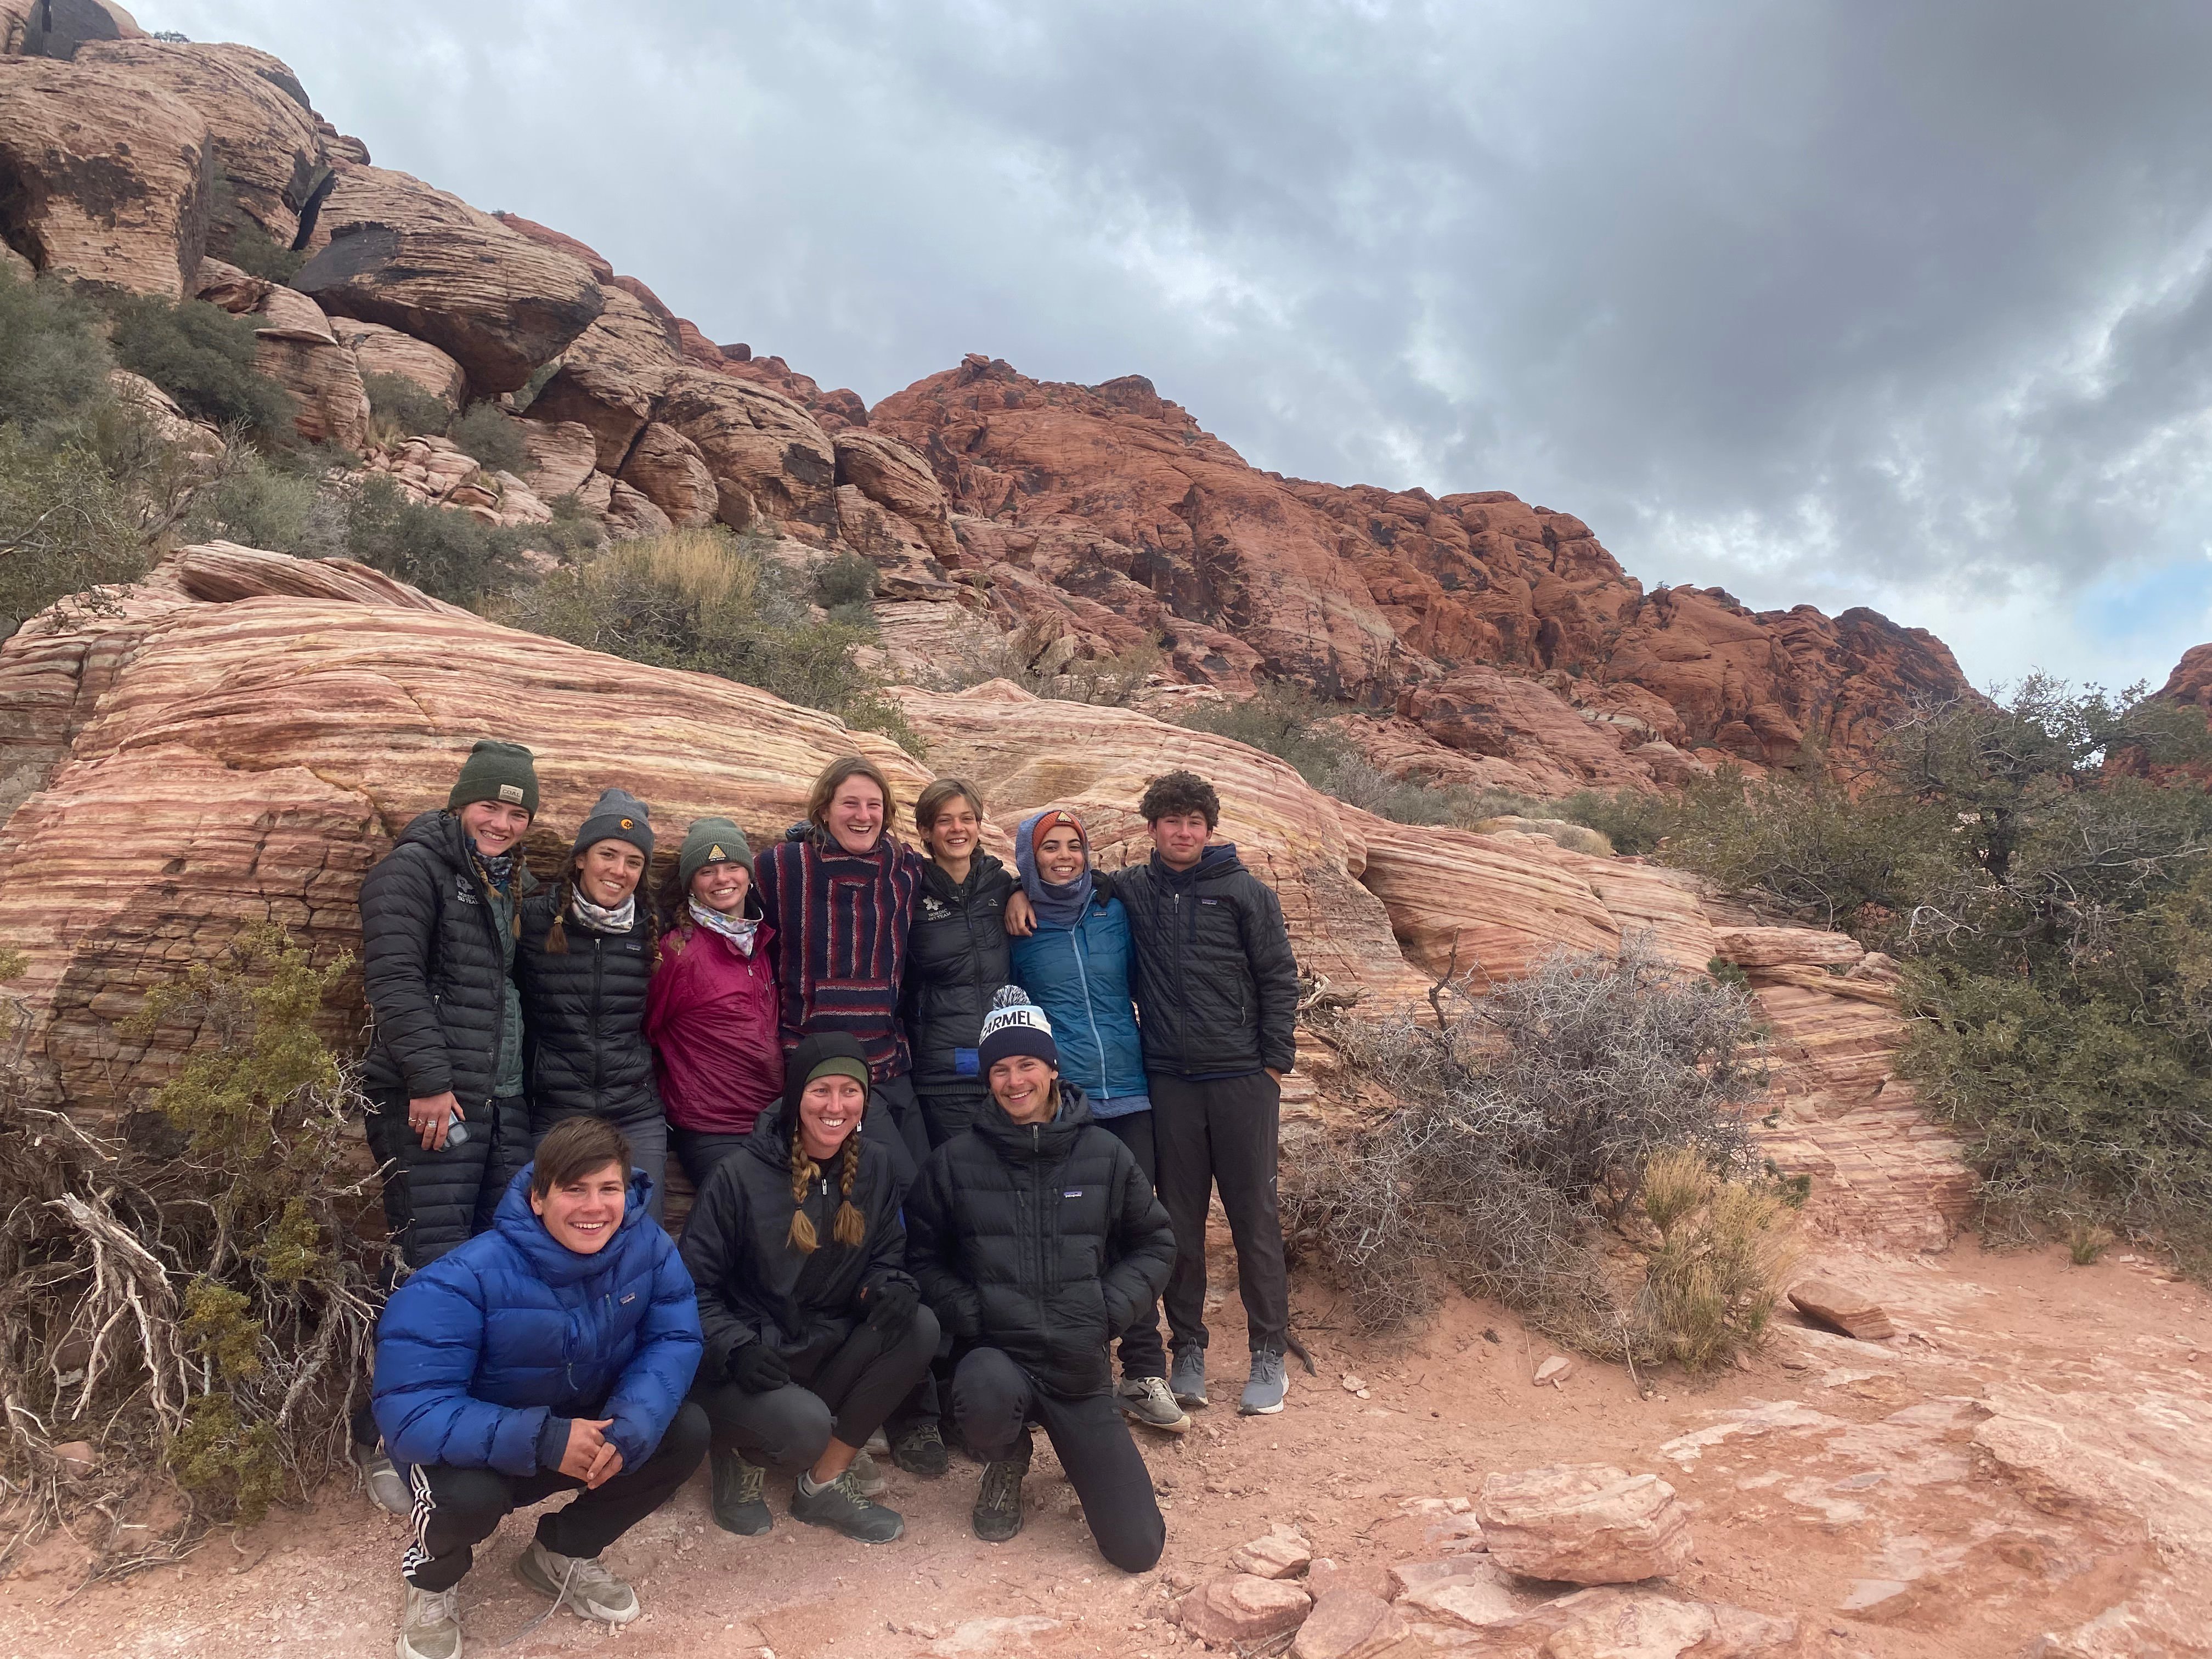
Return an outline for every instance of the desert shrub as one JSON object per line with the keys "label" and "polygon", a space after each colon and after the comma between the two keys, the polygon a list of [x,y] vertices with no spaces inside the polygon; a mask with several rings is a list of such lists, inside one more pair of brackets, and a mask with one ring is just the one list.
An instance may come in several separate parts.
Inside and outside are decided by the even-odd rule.
{"label": "desert shrub", "polygon": [[882,696],[880,683],[857,665],[853,652],[868,635],[857,626],[816,617],[797,578],[755,544],[719,528],[700,528],[616,544],[506,598],[501,617],[517,626],[630,659],[717,675],[765,690],[789,702],[838,714],[853,726],[883,732],[915,753],[921,742],[896,706]]}
{"label": "desert shrub", "polygon": [[1530,816],[1552,816],[1584,825],[1606,836],[1617,854],[1649,854],[1657,850],[1661,843],[1671,832],[1676,818],[1676,802],[1669,796],[1623,789],[1610,793],[1591,790],[1578,791],[1549,805],[1545,811]]}
{"label": "desert shrub", "polygon": [[1718,1176],[1741,1178],[1752,1170],[1745,1109],[1765,1087],[1751,1004],[1740,992],[1666,966],[1640,938],[1614,958],[1555,957],[1480,1000],[1439,988],[1433,1025],[1407,1012],[1377,1021],[1332,1018],[1320,1027],[1354,1073],[1401,1103],[1376,1127],[1347,1142],[1314,1137],[1286,1153],[1285,1228],[1296,1250],[1344,1289],[1358,1318],[1376,1329],[1400,1324],[1424,1311],[1444,1281],[1516,1306],[1551,1334],[1593,1352],[1620,1352],[1625,1333],[1649,1355],[1657,1352],[1649,1334],[1637,1336],[1636,1287],[1616,1283],[1602,1242],[1637,1224],[1651,1160],[1666,1151],[1686,1152]]}
{"label": "desert shrub", "polygon": [[[377,1295],[377,1257],[355,1225],[368,1194],[349,1170],[358,1094],[313,1028],[318,1011],[349,969],[343,959],[318,969],[273,923],[245,929],[225,951],[156,990],[123,1030],[142,1042],[161,1027],[188,1026],[194,1050],[155,1102],[162,1133],[111,1143],[30,1103],[20,1065],[0,1066],[0,1158],[10,1172],[10,1206],[0,1218],[0,1389],[14,1406],[0,1425],[0,1462],[34,1529],[77,1503],[108,1504],[150,1474],[165,1471],[191,1500],[179,1533],[103,1559],[98,1570],[114,1572],[174,1556],[210,1521],[254,1519],[279,1497],[305,1495],[345,1457],[352,1409],[362,1392]],[[60,1487],[52,1447],[77,1438],[99,1446],[101,1462],[91,1480]]]}
{"label": "desert shrub", "polygon": [[252,318],[234,316],[210,303],[196,300],[172,301],[157,296],[118,294],[104,301],[112,319],[112,348],[117,362],[160,386],[189,415],[222,425],[240,425],[265,440],[282,441],[291,434],[295,403],[288,391],[255,368],[255,323]]}
{"label": "desert shrub", "polygon": [[345,507],[344,543],[348,555],[449,602],[470,605],[512,577],[518,544],[516,533],[490,526],[471,514],[410,501],[388,477],[372,475],[350,493]]}
{"label": "desert shrub", "polygon": [[12,634],[24,621],[67,596],[108,584],[131,581],[144,573],[149,552],[136,502],[109,473],[90,446],[75,441],[59,447],[41,447],[10,424],[0,424],[0,635]]}
{"label": "desert shrub", "polygon": [[1156,641],[1146,641],[1121,652],[1101,657],[1070,656],[1048,667],[1040,663],[1054,660],[1055,653],[1040,650],[1020,635],[1006,635],[979,622],[973,637],[948,660],[936,665],[926,683],[933,690],[958,690],[1003,678],[1042,698],[1098,706],[1127,707],[1163,665],[1167,654]]}
{"label": "desert shrub", "polygon": [[446,433],[457,446],[489,471],[520,474],[530,469],[529,451],[518,423],[495,403],[478,400],[455,418]]}
{"label": "desert shrub", "polygon": [[811,587],[815,602],[833,614],[847,611],[845,620],[858,621],[849,614],[849,608],[858,607],[862,612],[876,596],[880,574],[872,562],[858,553],[845,550],[816,565],[811,574]]}
{"label": "desert shrub", "polygon": [[1346,803],[1393,821],[1411,825],[1448,825],[1460,822],[1461,799],[1468,792],[1447,788],[1424,779],[1392,777],[1355,752],[1344,757],[1325,772],[1327,792]]}
{"label": "desert shrub", "polygon": [[538,366],[532,374],[522,387],[510,395],[513,408],[518,415],[526,411],[544,387],[562,367],[562,360],[557,357]]}
{"label": "desert shrub", "polygon": [[314,556],[339,550],[329,530],[330,514],[339,510],[333,501],[320,517],[317,510],[328,500],[313,479],[277,469],[249,452],[194,495],[180,526],[181,537],[189,543],[220,538],[257,549]]}
{"label": "desert shrub", "polygon": [[442,435],[453,420],[453,410],[443,401],[404,375],[374,372],[364,377],[363,385],[370,401],[373,418],[397,438],[428,434]]}
{"label": "desert shrub", "polygon": [[25,436],[41,439],[56,425],[77,421],[108,396],[106,376],[112,362],[94,310],[56,278],[46,277],[30,283],[0,267],[0,421],[15,425]]}
{"label": "desert shrub", "polygon": [[1643,1279],[1634,1303],[1632,1327],[1648,1351],[1694,1371],[1708,1369],[1759,1344],[1801,1252],[1793,1207],[1783,1189],[1770,1182],[1724,1179],[1705,1156],[1685,1147],[1659,1152],[1648,1163],[1639,1201],[1643,1218],[1656,1239],[1643,1245]]}
{"label": "desert shrub", "polygon": [[1315,787],[1326,789],[1332,770],[1355,754],[1347,738],[1322,723],[1336,711],[1304,688],[1286,681],[1267,681],[1249,699],[1199,708],[1182,717],[1185,727],[1224,736],[1262,750],[1288,763]]}

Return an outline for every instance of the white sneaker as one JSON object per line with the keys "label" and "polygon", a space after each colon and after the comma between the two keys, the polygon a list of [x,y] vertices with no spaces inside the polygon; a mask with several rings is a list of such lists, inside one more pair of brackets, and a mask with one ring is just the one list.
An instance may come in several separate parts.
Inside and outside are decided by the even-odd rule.
{"label": "white sneaker", "polygon": [[458,1612],[458,1586],[435,1591],[422,1589],[405,1583],[402,1625],[397,1642],[397,1659],[460,1659],[461,1633]]}
{"label": "white sneaker", "polygon": [[634,1589],[606,1569],[598,1558],[575,1558],[552,1552],[534,1537],[517,1563],[516,1572],[526,1583],[544,1594],[559,1597],[556,1605],[564,1605],[579,1616],[611,1625],[624,1625],[636,1619],[641,1610]]}

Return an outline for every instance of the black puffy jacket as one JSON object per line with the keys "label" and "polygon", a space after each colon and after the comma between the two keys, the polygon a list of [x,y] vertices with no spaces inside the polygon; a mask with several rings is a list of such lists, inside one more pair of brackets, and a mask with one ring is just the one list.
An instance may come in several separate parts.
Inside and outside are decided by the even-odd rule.
{"label": "black puffy jacket", "polygon": [[974,1125],[933,1152],[908,1200],[908,1266],[957,1348],[986,1345],[1001,1349],[1049,1389],[1066,1397],[1097,1394],[1111,1386],[1108,1346],[1164,1290],[1175,1255],[1175,1239],[1168,1218],[1127,1146],[1094,1121],[1084,1092],[1062,1080],[1060,1109],[1048,1125],[1018,1126],[994,1105],[982,1109]]}
{"label": "black puffy jacket", "polygon": [[995,857],[975,854],[966,882],[958,884],[934,861],[926,865],[908,935],[902,1012],[912,1051],[915,1084],[922,1091],[981,1086],[974,1052],[994,993],[1011,980],[1009,943],[1004,924],[1004,908],[1015,887],[1012,876]]}
{"label": "black puffy jacket", "polygon": [[[497,1077],[513,937],[502,930],[459,818],[434,810],[410,821],[392,851],[367,873],[361,890],[365,988],[374,1026],[364,1067],[364,1084],[373,1094],[424,1098],[451,1090],[465,1109],[477,1109],[489,1099]],[[514,884],[520,896],[537,885],[518,859]]]}
{"label": "black puffy jacket", "polygon": [[1135,993],[1146,1070],[1186,1079],[1249,1074],[1267,1067],[1287,1073],[1294,1063],[1297,969],[1275,891],[1244,868],[1232,844],[1207,846],[1198,865],[1188,872],[1172,872],[1156,853],[1147,863],[1114,872],[1111,890],[1124,902],[1136,948]]}
{"label": "black puffy jacket", "polygon": [[790,1153],[796,1114],[786,1102],[763,1114],[737,1154],[722,1159],[700,1190],[681,1238],[681,1253],[696,1288],[706,1351],[700,1373],[702,1381],[720,1382],[732,1353],[750,1342],[768,1342],[787,1356],[811,1349],[823,1357],[841,1346],[866,1309],[863,1299],[889,1282],[915,1283],[903,1267],[907,1238],[900,1218],[899,1188],[890,1147],[864,1131],[852,1200],[866,1223],[863,1243],[852,1249],[834,1240],[835,1217],[842,1201],[839,1162],[808,1186],[805,1206],[819,1243],[812,1253],[801,1255],[787,1242],[793,1211]]}
{"label": "black puffy jacket", "polygon": [[651,1048],[644,1033],[644,1017],[654,956],[643,900],[637,905],[638,919],[623,934],[603,934],[568,915],[564,927],[567,951],[557,953],[547,948],[547,937],[566,884],[525,902],[516,965],[526,1030],[526,1072],[533,1121],[542,1128],[548,1118],[585,1113],[623,1122],[660,1113]]}

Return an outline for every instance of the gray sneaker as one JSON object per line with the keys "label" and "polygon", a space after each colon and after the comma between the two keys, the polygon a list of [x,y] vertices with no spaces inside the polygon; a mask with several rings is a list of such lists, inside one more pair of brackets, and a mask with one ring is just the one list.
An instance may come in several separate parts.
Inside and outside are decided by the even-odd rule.
{"label": "gray sneaker", "polygon": [[458,1659],[461,1650],[461,1633],[458,1612],[458,1586],[435,1591],[422,1589],[405,1583],[402,1625],[397,1642],[397,1659]]}
{"label": "gray sneaker", "polygon": [[1176,1402],[1165,1380],[1158,1377],[1127,1378],[1117,1393],[1117,1404],[1123,1413],[1133,1421],[1168,1433],[1181,1434],[1190,1427],[1190,1418]]}
{"label": "gray sneaker", "polygon": [[757,1536],[769,1532],[773,1525],[772,1514],[764,1498],[765,1469],[749,1462],[735,1450],[715,1448],[709,1452],[711,1513],[719,1528],[740,1536]]}
{"label": "gray sneaker", "polygon": [[380,1445],[373,1454],[362,1459],[359,1467],[369,1497],[380,1507],[396,1516],[407,1516],[411,1513],[412,1501],[408,1484],[390,1457]]}
{"label": "gray sneaker", "polygon": [[1239,1411],[1242,1415],[1273,1414],[1283,1411],[1287,1389],[1286,1370],[1283,1353],[1278,1350],[1263,1348],[1253,1352],[1249,1376],[1240,1401]]}
{"label": "gray sneaker", "polygon": [[1205,1374],[1206,1348],[1200,1346],[1194,1345],[1178,1348],[1174,1352],[1169,1382],[1170,1391],[1176,1403],[1185,1407],[1205,1407],[1209,1403],[1206,1390]]}
{"label": "gray sneaker", "polygon": [[624,1625],[636,1619],[641,1611],[634,1589],[607,1570],[598,1558],[575,1558],[552,1552],[534,1537],[517,1563],[517,1575],[542,1593],[559,1597],[556,1606],[565,1606],[580,1617],[611,1625]]}
{"label": "gray sneaker", "polygon": [[809,1524],[830,1528],[863,1543],[886,1543],[900,1538],[903,1532],[903,1518],[898,1512],[870,1501],[859,1492],[851,1468],[811,1493],[805,1490],[804,1475],[794,1487],[790,1510],[794,1518]]}

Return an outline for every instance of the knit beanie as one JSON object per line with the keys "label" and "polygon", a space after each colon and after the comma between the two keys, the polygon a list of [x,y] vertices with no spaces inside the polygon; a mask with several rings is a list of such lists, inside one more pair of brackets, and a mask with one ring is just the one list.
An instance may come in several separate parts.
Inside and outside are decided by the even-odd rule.
{"label": "knit beanie", "polygon": [[986,1078],[997,1061],[1015,1055],[1030,1055],[1057,1066],[1059,1056],[1048,1019],[1018,985],[1006,985],[995,993],[992,1007],[983,1022],[978,1048],[979,1065]]}
{"label": "knit beanie", "polygon": [[655,845],[647,805],[624,790],[616,787],[605,791],[580,829],[573,845],[575,854],[605,840],[622,840],[637,848],[649,860]]}
{"label": "knit beanie", "polygon": [[1038,814],[1030,822],[1029,838],[1030,850],[1034,852],[1041,848],[1042,842],[1049,832],[1059,828],[1072,829],[1088,853],[1087,834],[1078,817],[1064,809],[1050,809]]}
{"label": "knit beanie", "polygon": [[822,1076],[840,1075],[854,1078],[866,1091],[871,1087],[871,1075],[865,1053],[858,1039],[845,1032],[826,1032],[808,1036],[797,1044],[786,1063],[785,1103],[795,1120],[800,1098],[807,1084]]}
{"label": "knit beanie", "polygon": [[744,832],[727,817],[710,817],[696,820],[689,829],[678,856],[678,885],[687,895],[693,878],[708,865],[731,860],[741,864],[750,876],[755,871],[753,854]]}
{"label": "knit beanie", "polygon": [[448,797],[447,810],[454,811],[476,802],[493,802],[520,805],[534,818],[539,807],[539,787],[531,750],[520,744],[488,738],[476,741]]}

